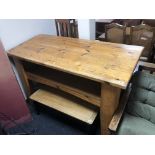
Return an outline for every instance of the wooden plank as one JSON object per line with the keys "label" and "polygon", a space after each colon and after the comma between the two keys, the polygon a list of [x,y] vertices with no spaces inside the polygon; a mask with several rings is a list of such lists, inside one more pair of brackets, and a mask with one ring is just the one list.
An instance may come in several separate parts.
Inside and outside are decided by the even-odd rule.
{"label": "wooden plank", "polygon": [[40,89],[34,93],[30,96],[30,100],[31,99],[40,103],[47,106],[57,110],[68,115],[80,120],[89,124],[92,124],[94,121],[97,115],[97,110],[86,106],[75,101],[69,100],[69,99],[62,96],[58,95],[57,94],[46,90]]}
{"label": "wooden plank", "polygon": [[22,63],[19,59],[13,58],[16,68],[18,72],[18,74],[21,80],[23,88],[24,88],[24,92],[25,92],[27,99],[29,97],[31,93],[31,89],[29,84],[27,76],[23,67]]}
{"label": "wooden plank", "polygon": [[100,97],[101,91],[101,84],[98,82],[97,82],[87,79],[77,76],[63,72],[49,68],[43,66],[30,63],[26,62],[24,62],[23,65],[24,65],[24,69],[28,72],[38,75],[42,77],[47,77],[45,78],[50,79],[66,85],[69,86],[76,88],[80,90],[82,90],[91,94],[93,94],[99,97]]}
{"label": "wooden plank", "polygon": [[38,75],[28,72],[27,73],[28,79],[42,84],[46,84],[45,85],[53,87],[66,92],[71,94],[82,99],[99,107],[100,105],[100,101],[101,101],[100,97],[97,96],[86,92],[70,86],[68,86],[64,84],[54,81],[51,79],[49,79],[45,77]]}
{"label": "wooden plank", "polygon": [[114,132],[116,132],[117,129],[123,114],[125,109],[126,105],[127,104],[131,89],[131,87],[130,87],[128,88],[127,89],[123,94],[122,99],[121,97],[120,103],[116,111],[113,116],[109,126],[109,129]]}
{"label": "wooden plank", "polygon": [[8,54],[11,56],[16,57],[38,64],[43,65],[47,67],[56,69],[62,71],[80,76],[86,78],[99,82],[104,83],[102,82],[107,82],[114,86],[125,89],[126,88],[135,67],[143,50],[143,47],[132,45],[128,45],[111,43],[105,42],[85,40],[73,38],[65,37],[59,37],[47,35],[39,35],[24,43],[10,50]]}
{"label": "wooden plank", "polygon": [[119,100],[121,89],[112,86],[107,83],[103,84],[102,83],[101,92],[101,100],[100,111],[101,127],[101,134],[109,134],[109,132],[108,128],[113,115],[115,111],[116,110],[119,103]]}

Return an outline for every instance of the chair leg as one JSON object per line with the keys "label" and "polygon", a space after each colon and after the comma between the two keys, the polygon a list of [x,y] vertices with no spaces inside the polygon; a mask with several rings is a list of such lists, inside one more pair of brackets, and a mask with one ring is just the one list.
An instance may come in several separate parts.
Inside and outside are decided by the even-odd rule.
{"label": "chair leg", "polygon": [[155,59],[155,47],[153,47],[152,51],[151,62],[154,63]]}
{"label": "chair leg", "polygon": [[142,71],[143,70],[141,65],[140,67],[139,65],[138,70],[138,71]]}
{"label": "chair leg", "polygon": [[150,70],[150,74],[153,74],[155,72],[151,71]]}

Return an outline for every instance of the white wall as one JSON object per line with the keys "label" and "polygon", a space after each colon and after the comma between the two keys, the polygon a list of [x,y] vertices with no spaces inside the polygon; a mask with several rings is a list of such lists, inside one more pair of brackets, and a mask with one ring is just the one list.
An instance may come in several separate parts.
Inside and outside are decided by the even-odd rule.
{"label": "white wall", "polygon": [[89,28],[90,34],[90,38],[91,40],[95,40],[96,36],[95,38],[96,33],[95,35],[96,31],[96,24],[95,19],[90,19],[89,21],[90,27]]}
{"label": "white wall", "polygon": [[[8,50],[31,38],[36,35],[41,34],[47,34],[56,35],[56,31],[55,24],[54,20],[34,19],[23,19],[19,20],[13,19],[2,20],[1,18],[0,23],[0,38],[4,46],[5,50]],[[24,95],[25,97],[25,94],[23,88],[16,70],[13,66],[17,79],[20,85]]]}
{"label": "white wall", "polygon": [[[46,19],[48,20],[42,19],[26,19],[28,20],[22,19],[17,19],[19,20],[13,19],[11,19],[3,20],[1,18],[0,23],[0,38],[4,46],[5,50],[8,50],[31,38],[36,35],[41,34],[47,34],[56,35],[55,23],[54,20]],[[95,39],[95,20],[86,19],[84,20],[78,20],[78,24],[79,38],[86,39]],[[17,77],[17,78],[21,86],[21,83],[18,76]]]}
{"label": "white wall", "polygon": [[95,20],[91,19],[79,19],[78,22],[78,26],[79,38],[82,39],[95,40]]}
{"label": "white wall", "polygon": [[1,19],[0,22],[0,37],[6,51],[29,39],[38,34],[47,34],[56,35],[56,33],[55,24],[53,19],[16,19],[10,19],[4,20],[6,19]]}

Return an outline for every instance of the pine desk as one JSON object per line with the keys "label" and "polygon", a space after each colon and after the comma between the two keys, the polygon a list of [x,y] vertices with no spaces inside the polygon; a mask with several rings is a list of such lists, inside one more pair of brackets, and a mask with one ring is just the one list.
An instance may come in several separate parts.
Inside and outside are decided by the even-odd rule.
{"label": "pine desk", "polygon": [[[63,92],[67,92],[67,93],[77,97],[87,102],[87,104],[92,104],[100,108],[101,132],[103,134],[108,134],[108,126],[117,107],[119,102],[120,94],[121,90],[126,89],[135,68],[142,52],[144,47],[112,43],[96,41],[92,41],[72,38],[52,36],[50,35],[38,35],[31,39],[8,51],[8,55],[13,58],[14,61],[19,74],[22,80],[25,91],[28,97],[32,94],[30,85],[29,80],[35,81],[58,89]],[[85,109],[80,110],[81,107],[77,107],[77,112],[74,106],[73,107],[74,111],[71,115],[75,114],[80,116],[75,116],[83,119],[88,119],[87,116],[91,114],[91,118],[96,116],[94,111],[88,111]],[[32,99],[37,97],[41,100],[46,100],[48,105],[50,99],[57,98],[52,102],[62,101],[62,98],[59,99],[58,96],[53,96],[48,98],[48,92],[43,92],[41,91],[34,95],[33,95]],[[28,71],[23,67],[25,62],[33,64],[40,66],[39,68],[32,71]],[[56,104],[51,106],[55,106],[59,110],[63,112],[62,108],[66,108],[65,105],[60,107]],[[58,70],[58,74],[54,76],[52,80],[48,77],[51,75]],[[69,80],[64,80],[63,84],[63,74],[70,77]],[[72,74],[74,78],[79,76],[79,80],[72,81],[71,76]],[[72,110],[65,109],[67,114],[70,114]],[[66,99],[64,104],[68,104]],[[93,119],[91,120],[86,120],[90,123]],[[38,69],[44,69],[39,72]],[[84,114],[88,114],[85,118]],[[50,68],[52,71],[50,74]],[[31,69],[34,67],[32,65]],[[87,86],[90,84],[92,86]],[[82,83],[80,84],[80,80]]]}

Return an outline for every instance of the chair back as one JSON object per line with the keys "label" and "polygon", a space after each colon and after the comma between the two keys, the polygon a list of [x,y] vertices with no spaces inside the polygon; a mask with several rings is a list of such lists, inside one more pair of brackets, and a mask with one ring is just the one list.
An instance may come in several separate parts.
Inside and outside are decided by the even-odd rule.
{"label": "chair back", "polygon": [[144,19],[142,20],[143,24],[146,24],[152,27],[155,27],[155,20],[151,19]]}
{"label": "chair back", "polygon": [[105,40],[109,42],[118,43],[125,43],[125,31],[126,27],[122,25],[120,25],[116,23],[113,23],[109,24],[105,26]]}
{"label": "chair back", "polygon": [[143,49],[142,57],[149,57],[151,53],[153,45],[154,34],[153,31],[152,27],[149,26],[144,24],[142,24],[137,26],[133,26],[131,27],[130,36],[130,44],[135,45],[144,46],[144,51]]}
{"label": "chair back", "polygon": [[57,36],[71,37],[76,38],[78,37],[77,27],[75,21],[75,19],[55,19],[56,30],[57,32]]}
{"label": "chair back", "polygon": [[153,30],[154,34],[154,43],[155,41],[155,20],[151,19],[145,19],[144,21],[143,19],[143,24],[145,24],[151,26]]}
{"label": "chair back", "polygon": [[124,25],[128,27],[140,25],[142,20],[140,19],[115,19],[113,22],[117,23],[121,25]]}

